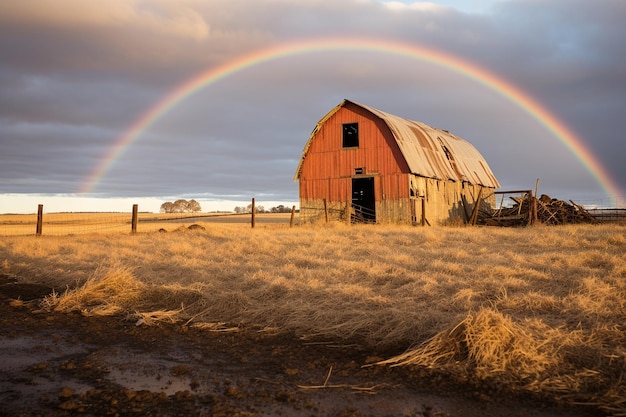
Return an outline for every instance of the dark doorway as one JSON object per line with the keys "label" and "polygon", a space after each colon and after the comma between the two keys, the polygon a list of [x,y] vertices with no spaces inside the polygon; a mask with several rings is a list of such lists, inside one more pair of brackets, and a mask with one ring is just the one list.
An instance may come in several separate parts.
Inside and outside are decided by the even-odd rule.
{"label": "dark doorway", "polygon": [[353,222],[361,222],[376,223],[374,181],[374,177],[368,177],[366,178],[352,178],[352,206],[353,210],[352,219]]}

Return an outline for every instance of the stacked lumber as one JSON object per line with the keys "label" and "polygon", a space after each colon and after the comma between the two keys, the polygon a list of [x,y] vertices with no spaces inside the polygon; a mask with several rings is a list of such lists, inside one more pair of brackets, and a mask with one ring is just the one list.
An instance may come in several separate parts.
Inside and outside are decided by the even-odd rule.
{"label": "stacked lumber", "polygon": [[538,199],[528,194],[518,197],[509,197],[515,203],[509,207],[502,207],[495,210],[480,208],[476,224],[480,224],[494,226],[523,226],[538,222],[549,225],[556,225],[582,223],[597,223],[596,219],[586,210],[581,206],[569,199],[569,203],[562,200],[554,199],[544,194]]}

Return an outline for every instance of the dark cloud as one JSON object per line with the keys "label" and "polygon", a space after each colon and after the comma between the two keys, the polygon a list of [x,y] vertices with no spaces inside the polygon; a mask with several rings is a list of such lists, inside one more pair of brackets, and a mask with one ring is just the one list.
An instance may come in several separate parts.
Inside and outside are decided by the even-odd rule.
{"label": "dark cloud", "polygon": [[[620,133],[626,100],[625,3],[620,0],[581,1],[577,0],[512,0],[495,2],[488,12],[473,13],[424,3],[393,7],[376,0],[265,0],[252,2],[241,0],[177,0],[84,2],[77,0],[7,1],[0,13],[0,104],[0,193],[71,193],[79,190],[105,155],[134,122],[174,88],[195,75],[247,53],[287,41],[338,36],[381,38],[440,49],[489,69],[532,95],[579,135],[626,194],[626,169],[621,160],[623,145]],[[328,51],[282,57],[242,70],[189,96],[138,136],[134,143],[112,164],[93,190],[97,195],[125,197],[203,195],[215,198],[257,194],[276,200],[297,201],[297,186],[292,179],[304,145],[316,122],[344,97],[448,130],[472,142],[487,159],[504,188],[529,188],[540,177],[543,191],[554,194],[572,193],[590,199],[605,195],[594,176],[568,148],[534,118],[509,99],[456,72],[425,62],[380,52]]]}

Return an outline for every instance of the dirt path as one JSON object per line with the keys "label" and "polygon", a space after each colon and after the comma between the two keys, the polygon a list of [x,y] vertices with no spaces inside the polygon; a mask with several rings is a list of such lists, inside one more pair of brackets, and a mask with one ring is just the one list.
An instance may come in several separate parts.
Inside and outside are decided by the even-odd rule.
{"label": "dirt path", "polygon": [[361,366],[383,358],[370,356],[355,345],[338,344],[332,341],[306,341],[296,337],[248,331],[232,332],[213,332],[176,325],[149,327],[125,320],[121,317],[84,317],[80,315],[54,314],[37,311],[37,301],[20,305],[10,300],[37,300],[51,290],[39,285],[19,284],[8,277],[0,277],[0,416],[280,416],[435,416],[580,417],[589,415],[580,410],[545,408],[540,404],[504,399],[492,392],[475,393],[447,384],[445,380],[429,378],[417,379],[405,369]]}

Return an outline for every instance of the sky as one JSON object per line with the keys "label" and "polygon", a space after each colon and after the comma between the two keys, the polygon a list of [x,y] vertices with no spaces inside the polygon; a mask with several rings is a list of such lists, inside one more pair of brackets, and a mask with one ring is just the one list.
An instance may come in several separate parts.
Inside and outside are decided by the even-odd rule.
{"label": "sky", "polygon": [[[48,211],[129,211],[136,202],[142,211],[159,211],[160,204],[181,198],[198,200],[204,211],[226,210],[255,201],[264,207],[298,204],[298,185],[293,178],[304,147],[315,124],[344,98],[454,133],[472,143],[487,161],[504,190],[534,189],[539,178],[539,193],[588,205],[623,206],[626,193],[626,145],[623,132],[626,103],[626,8],[624,0],[457,0],[425,2],[370,0],[3,0],[0,13],[0,213],[35,213],[39,203]],[[458,65],[417,54],[402,54],[400,48],[437,52],[495,76],[545,110],[541,114]],[[196,80],[221,69],[220,77],[189,87]],[[558,121],[568,134],[559,136],[545,121]],[[268,54],[282,48],[289,52]]]}

